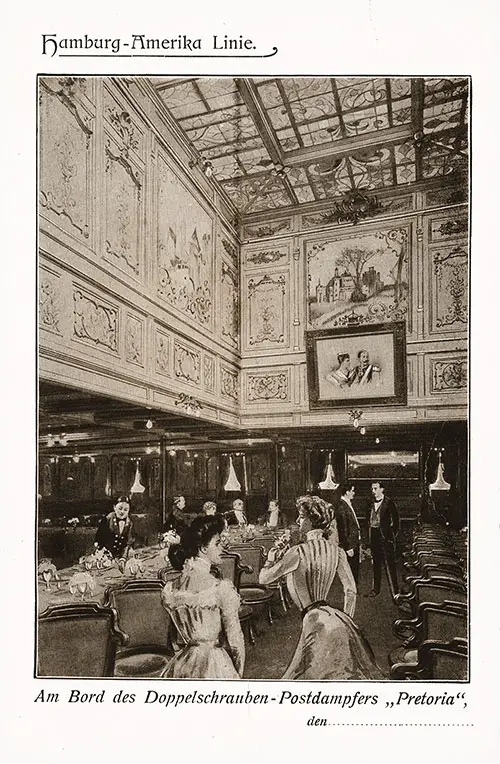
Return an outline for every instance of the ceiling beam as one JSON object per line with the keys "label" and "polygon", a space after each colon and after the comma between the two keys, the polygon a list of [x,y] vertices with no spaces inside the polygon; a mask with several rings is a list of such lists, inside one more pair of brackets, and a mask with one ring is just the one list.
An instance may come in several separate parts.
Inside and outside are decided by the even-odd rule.
{"label": "ceiling beam", "polygon": [[[277,137],[267,112],[261,101],[256,87],[252,80],[247,78],[235,79],[239,91],[257,128],[263,143],[271,159],[275,165],[280,165],[284,164],[281,145]],[[280,179],[292,204],[298,204],[298,199],[292,186],[286,175],[279,175]]]}
{"label": "ceiling beam", "polygon": [[[422,78],[412,78],[411,83],[411,110],[412,128],[413,136],[423,135],[423,117],[424,107],[425,83]],[[415,167],[416,173],[415,177],[417,182],[422,179],[422,164],[423,145],[422,141],[415,140]]]}
{"label": "ceiling beam", "polygon": [[366,135],[350,137],[315,146],[293,150],[284,154],[283,163],[286,167],[300,166],[324,160],[334,159],[363,150],[402,143],[413,138],[413,130],[411,125],[404,125],[399,127],[382,129],[374,133],[370,133]]}

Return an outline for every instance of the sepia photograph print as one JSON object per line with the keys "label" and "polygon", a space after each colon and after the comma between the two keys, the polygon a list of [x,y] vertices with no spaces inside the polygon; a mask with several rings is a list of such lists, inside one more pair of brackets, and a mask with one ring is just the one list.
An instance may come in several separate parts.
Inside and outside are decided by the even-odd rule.
{"label": "sepia photograph print", "polygon": [[468,458],[469,259],[469,130],[471,83],[469,76],[436,73],[428,76],[118,76],[74,73],[38,75],[38,496],[36,522],[36,649],[33,678],[146,679],[163,694],[166,680],[469,681],[469,481]]}

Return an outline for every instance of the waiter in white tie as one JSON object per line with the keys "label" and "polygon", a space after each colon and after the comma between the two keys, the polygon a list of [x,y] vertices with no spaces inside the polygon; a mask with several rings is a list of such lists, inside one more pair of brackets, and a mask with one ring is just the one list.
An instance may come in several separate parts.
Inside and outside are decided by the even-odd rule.
{"label": "waiter in white tie", "polygon": [[340,500],[335,509],[335,517],[337,525],[340,546],[345,551],[356,585],[358,582],[360,557],[361,535],[359,522],[352,503],[355,493],[355,488],[353,484],[347,483],[340,486]]}

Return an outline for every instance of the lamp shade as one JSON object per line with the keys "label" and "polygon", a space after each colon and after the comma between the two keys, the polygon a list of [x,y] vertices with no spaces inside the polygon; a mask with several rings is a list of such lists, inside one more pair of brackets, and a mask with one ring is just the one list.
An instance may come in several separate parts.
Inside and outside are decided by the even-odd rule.
{"label": "lamp shade", "polygon": [[339,484],[335,482],[335,476],[333,471],[332,462],[332,456],[330,451],[328,458],[328,462],[325,480],[324,480],[318,484],[319,488],[323,490],[335,490],[338,488]]}
{"label": "lamp shade", "polygon": [[451,488],[451,484],[446,481],[444,477],[444,465],[442,459],[441,452],[439,452],[438,460],[437,473],[435,482],[429,485],[429,494],[433,491],[449,491]]}
{"label": "lamp shade", "polygon": [[139,466],[139,460],[136,464],[136,469],[134,482],[130,490],[130,493],[133,494],[133,493],[140,494],[144,493],[145,489],[141,482],[141,478]]}
{"label": "lamp shade", "polygon": [[227,480],[224,486],[224,489],[227,493],[232,491],[239,492],[241,489],[241,485],[236,475],[233,464],[232,457],[233,456],[229,456],[229,472]]}

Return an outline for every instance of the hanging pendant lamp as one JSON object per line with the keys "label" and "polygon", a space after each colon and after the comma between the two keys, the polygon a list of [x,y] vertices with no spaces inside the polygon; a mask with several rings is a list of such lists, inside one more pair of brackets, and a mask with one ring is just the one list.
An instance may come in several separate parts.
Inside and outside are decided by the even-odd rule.
{"label": "hanging pendant lamp", "polygon": [[332,455],[330,451],[328,458],[328,462],[326,476],[324,480],[318,484],[319,488],[323,490],[335,490],[338,488],[339,484],[335,482],[335,476],[333,471],[332,462]]}
{"label": "hanging pendant lamp", "polygon": [[444,465],[442,461],[442,455],[440,450],[439,452],[437,469],[437,473],[435,482],[429,485],[429,494],[433,491],[449,491],[451,488],[451,484],[446,481],[444,477]]}
{"label": "hanging pendant lamp", "polygon": [[141,482],[141,477],[139,467],[139,460],[137,460],[136,465],[136,470],[134,482],[130,490],[131,494],[135,493],[140,494],[144,493],[145,489]]}
{"label": "hanging pendant lamp", "polygon": [[241,491],[241,485],[237,478],[233,465],[232,456],[229,456],[229,471],[228,478],[224,486],[224,490],[227,492],[234,491],[238,492]]}

